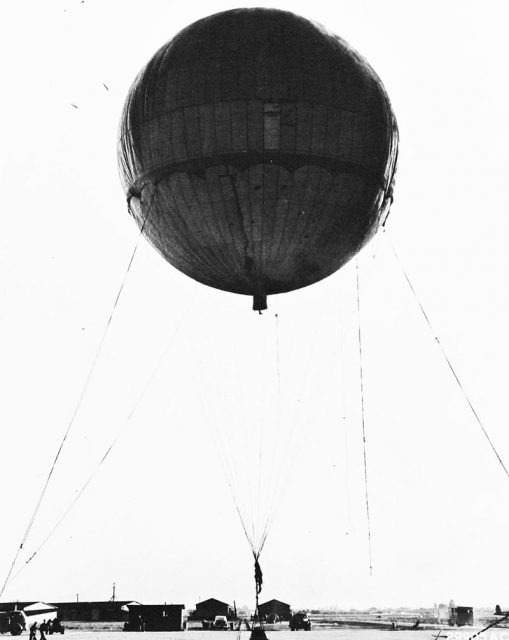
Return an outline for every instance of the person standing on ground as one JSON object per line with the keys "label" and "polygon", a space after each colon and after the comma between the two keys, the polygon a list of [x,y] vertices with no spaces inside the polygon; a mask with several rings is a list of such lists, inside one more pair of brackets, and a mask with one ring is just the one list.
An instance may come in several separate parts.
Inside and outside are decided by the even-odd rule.
{"label": "person standing on ground", "polygon": [[37,622],[34,622],[30,627],[29,640],[36,640],[37,624]]}

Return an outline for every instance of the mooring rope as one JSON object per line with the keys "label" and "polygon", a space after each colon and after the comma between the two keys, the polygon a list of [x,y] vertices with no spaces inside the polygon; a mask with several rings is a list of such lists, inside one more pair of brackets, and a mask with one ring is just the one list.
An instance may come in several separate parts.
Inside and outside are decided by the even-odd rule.
{"label": "mooring rope", "polygon": [[359,284],[359,269],[357,260],[356,265],[356,277],[357,299],[358,323],[358,336],[359,354],[360,376],[361,415],[362,425],[363,447],[364,474],[365,486],[365,494],[368,540],[369,566],[370,575],[372,575],[372,557],[371,534],[369,499],[369,491],[367,465],[367,447],[365,421],[364,393],[363,370],[362,338],[361,329],[360,285]]}
{"label": "mooring rope", "polygon": [[37,548],[25,562],[9,582],[15,580],[16,578],[36,556],[47,543],[63,521],[79,500],[89,486],[101,467],[120,438],[124,430],[128,425],[136,412],[158,372],[169,351],[192,304],[187,308],[182,317],[162,354],[127,417],[122,427],[99,460],[96,466],[88,478],[52,528]]}
{"label": "mooring rope", "polygon": [[125,284],[136,254],[138,247],[140,238],[143,233],[147,219],[151,209],[153,200],[153,194],[138,235],[136,242],[119,288],[97,349],[86,377],[74,409],[62,439],[59,446],[51,467],[22,538],[21,542],[15,554],[0,592],[0,598],[2,597],[13,570],[30,532],[40,508],[48,487],[56,465],[59,459],[65,443],[79,411],[87,391],[105,342],[114,315]]}
{"label": "mooring rope", "polygon": [[432,334],[434,339],[440,350],[455,380],[467,403],[474,417],[482,431],[491,448],[508,478],[509,478],[509,472],[482,422],[459,378],[432,325],[426,312],[411,282],[393,245],[388,238],[386,238],[399,266],[410,289]]}

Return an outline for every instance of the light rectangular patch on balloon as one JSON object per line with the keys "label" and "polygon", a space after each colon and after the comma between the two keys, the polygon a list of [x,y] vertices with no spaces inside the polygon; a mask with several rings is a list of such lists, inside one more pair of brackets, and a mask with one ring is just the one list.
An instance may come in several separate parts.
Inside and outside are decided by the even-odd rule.
{"label": "light rectangular patch on balloon", "polygon": [[264,103],[264,150],[278,150],[280,147],[280,105],[272,103]]}

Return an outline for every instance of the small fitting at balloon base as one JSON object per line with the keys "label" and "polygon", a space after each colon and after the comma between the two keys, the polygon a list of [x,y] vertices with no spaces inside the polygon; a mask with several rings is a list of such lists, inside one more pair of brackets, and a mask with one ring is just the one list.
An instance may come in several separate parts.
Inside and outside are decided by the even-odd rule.
{"label": "small fitting at balloon base", "polygon": [[263,294],[257,294],[253,296],[253,309],[254,311],[258,311],[260,312],[267,309],[267,296]]}
{"label": "small fitting at balloon base", "polygon": [[250,637],[250,640],[268,640],[265,631],[262,627],[253,627]]}

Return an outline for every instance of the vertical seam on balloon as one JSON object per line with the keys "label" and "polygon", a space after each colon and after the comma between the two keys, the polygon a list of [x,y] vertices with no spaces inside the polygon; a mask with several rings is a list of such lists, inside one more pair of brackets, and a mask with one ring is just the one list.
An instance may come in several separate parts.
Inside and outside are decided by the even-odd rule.
{"label": "vertical seam on balloon", "polygon": [[[201,221],[201,225],[197,225],[198,227],[202,225],[207,225],[207,218],[204,216],[204,212],[200,201],[197,194],[194,182],[194,175],[189,171],[186,175],[191,187],[194,199],[197,206],[196,210],[199,215]],[[203,246],[202,245],[202,237],[196,237],[197,242],[195,243],[202,260],[210,264],[209,268],[214,276],[218,275],[217,263],[213,261],[209,263],[209,259]],[[185,115],[185,109],[183,113],[184,117],[184,134],[186,141],[187,154],[189,158],[189,138],[187,130]],[[190,215],[193,215],[193,207],[188,205],[189,207]]]}
{"label": "vertical seam on balloon", "polygon": [[260,281],[261,277],[261,267],[263,259],[264,233],[265,203],[265,175],[266,171],[265,148],[265,128],[266,124],[265,119],[265,101],[263,100],[261,104],[262,112],[262,176],[261,199],[261,212],[259,224],[260,224],[260,240],[259,244],[258,259],[256,262],[256,289],[258,294],[264,294],[265,292],[260,291],[261,285]]}
{"label": "vertical seam on balloon", "polygon": [[[226,165],[216,165],[215,170],[215,176],[217,179],[217,184],[219,188],[218,193],[218,197],[220,194],[221,200],[216,202],[210,201],[217,206],[214,208],[216,217],[221,216],[221,206],[224,213],[225,207],[224,195],[220,175],[220,167]],[[219,155],[218,139],[217,132],[217,112],[216,108],[217,100],[216,93],[214,93],[212,105],[213,115],[212,121],[213,125],[215,155]],[[238,257],[241,257],[236,244],[235,237],[229,224],[226,216],[225,216],[228,229],[231,239],[231,245]],[[221,232],[222,237],[224,238],[225,246],[227,246],[226,239]],[[219,212],[217,207],[219,207]]]}
{"label": "vertical seam on balloon", "polygon": [[[318,187],[314,189],[315,193],[312,203],[311,210],[315,213],[316,204],[319,194],[321,190],[322,181],[326,170],[320,167],[320,171],[318,183]],[[302,230],[302,238],[304,241],[306,240],[305,235],[308,229],[310,222],[311,216],[308,216]],[[314,117],[312,121],[311,134],[311,142],[310,146],[311,148],[313,143],[314,137]],[[315,229],[317,228],[319,216],[315,214]],[[328,174],[332,176],[328,171]]]}
{"label": "vertical seam on balloon", "polygon": [[[288,197],[288,191],[286,191],[285,195],[287,198],[285,219],[282,227],[280,239],[275,257],[277,258],[280,255],[281,249],[285,235],[285,230],[287,229],[288,219],[290,207],[291,198]],[[293,147],[292,152],[295,153],[296,151],[297,130],[298,122],[298,103],[294,103],[295,113],[295,132],[293,143]],[[291,181],[288,178],[291,178],[292,183],[294,183],[295,172],[289,171],[287,173],[287,183]],[[288,68],[289,65],[288,55],[285,62]],[[280,154],[281,152],[281,131],[280,133]],[[286,52],[287,48],[282,49]]]}
{"label": "vertical seam on balloon", "polygon": [[[280,189],[281,166],[278,162],[277,167],[277,176],[275,182],[275,189],[272,200],[272,210],[270,234],[271,241],[267,249],[265,260],[269,270],[271,269],[273,262],[274,236],[274,232],[277,227],[278,206]],[[281,155],[281,109],[280,102],[275,102],[276,98],[274,94],[274,79],[275,69],[270,76],[271,80],[270,95],[272,104],[277,104],[279,109],[278,132],[278,144],[277,151]],[[271,54],[271,60],[276,61],[274,42],[274,34],[271,29],[269,38],[272,49]],[[277,63],[273,66],[277,69]],[[271,185],[275,181],[271,179]],[[265,274],[267,277],[267,269]],[[280,100],[281,95],[278,100]]]}
{"label": "vertical seam on balloon", "polygon": [[[161,216],[161,218],[165,223],[166,228],[173,232],[177,231],[183,241],[182,245],[188,249],[190,245],[187,239],[189,234],[187,224],[184,218],[179,213],[179,208],[176,197],[174,193],[174,186],[171,179],[174,176],[170,176],[166,182],[166,187],[169,192],[170,199],[173,205],[170,210],[171,212],[171,216]],[[182,251],[180,246],[177,255],[178,259],[188,268],[191,264],[186,255],[186,251]]]}
{"label": "vertical seam on balloon", "polygon": [[[217,264],[217,257],[215,254],[214,259],[211,260],[203,250],[199,253],[201,253],[201,263],[206,268],[206,272],[218,275]],[[188,179],[191,184],[193,193],[196,200],[196,191],[195,191],[191,175],[187,175]],[[190,212],[191,210],[189,204],[185,197],[185,193],[182,189],[184,199]],[[198,200],[198,202],[201,211],[201,205]],[[197,243],[198,247],[201,248],[199,243]],[[221,262],[221,258],[219,261]]]}
{"label": "vertical seam on balloon", "polygon": [[[252,237],[250,242],[246,229],[243,212],[238,195],[236,181],[236,176],[232,175],[231,167],[225,163],[225,167],[229,178],[230,184],[234,197],[234,203],[240,227],[239,228],[241,234],[243,245],[243,254],[238,254],[241,259],[240,265],[242,266],[241,274],[244,280],[249,283],[247,264],[247,258],[252,259],[249,253],[249,249],[253,246]],[[231,103],[228,102],[228,106],[230,142],[230,152],[234,154],[233,145],[233,135],[231,115]],[[232,235],[236,251],[237,251],[237,247],[234,236]],[[228,223],[228,217],[225,213],[225,218]],[[225,212],[227,211],[225,206]]]}
{"label": "vertical seam on balloon", "polygon": [[[294,243],[295,238],[297,231],[299,227],[300,213],[297,213],[295,226],[294,227],[293,232],[287,244],[287,250],[283,258],[282,263],[283,265],[286,264],[289,259],[290,255],[290,248]],[[309,128],[309,137],[307,153],[307,157],[308,161],[306,173],[306,184],[309,178],[310,169],[309,158],[311,154],[312,137],[313,121],[313,111],[314,110],[310,109],[311,115],[311,124]],[[303,203],[303,199],[301,196],[300,204],[297,209],[300,211]],[[304,193],[305,195],[305,188]]]}
{"label": "vertical seam on balloon", "polygon": [[[311,207],[311,211],[315,213],[314,218],[315,224],[311,231],[312,234],[316,229],[318,225],[318,220],[322,217],[316,214],[316,203],[322,188],[322,182],[324,177],[326,173],[326,170],[320,167],[319,170],[318,184],[314,188],[315,193],[312,202]],[[306,221],[302,230],[302,238],[305,243],[307,238],[305,237],[309,227],[311,219],[311,215],[307,217]],[[331,184],[333,179],[331,174],[327,171],[327,175],[331,176]],[[316,242],[316,237],[314,239]]]}
{"label": "vertical seam on balloon", "polygon": [[[321,234],[322,236],[326,229],[330,228],[331,222],[333,219],[339,216],[339,207],[337,201],[337,199],[333,197],[331,201],[329,199],[331,193],[335,194],[334,193],[338,179],[337,175],[332,174],[331,186],[327,195],[327,199],[326,208],[330,203],[330,212],[326,223],[327,224],[323,225],[323,230]],[[349,174],[345,174],[341,174],[341,179],[344,180],[345,175],[351,175]]]}
{"label": "vertical seam on balloon", "polygon": [[251,284],[249,278],[248,259],[253,260],[249,252],[250,248],[250,242],[245,227],[243,214],[238,194],[234,176],[230,172],[229,168],[225,164],[230,182],[231,187],[234,197],[235,208],[239,219],[240,230],[244,247],[244,270],[242,274],[249,286]]}
{"label": "vertical seam on balloon", "polygon": [[[273,200],[272,213],[272,222],[271,237],[274,242],[274,232],[278,228],[278,207],[280,190],[280,186],[281,172],[282,168],[279,163],[277,166],[277,176],[275,188],[275,196]],[[269,270],[272,266],[273,262],[273,252],[275,243],[271,242],[268,248],[267,263]]]}
{"label": "vertical seam on balloon", "polygon": [[[233,208],[236,214],[238,224],[240,233],[245,235],[242,219],[242,213],[239,209],[237,200],[234,189],[233,177],[230,172],[228,165],[224,164],[219,167],[227,173],[218,174],[218,182],[221,193],[222,203],[218,203],[222,208],[221,212],[216,212],[216,215],[223,216],[231,238],[231,242],[232,252],[235,257],[235,264],[241,278],[244,278],[245,266],[245,255],[243,251],[239,251],[236,234],[233,232],[229,216],[229,208],[226,206],[223,183],[221,178],[227,178],[230,188],[234,195],[234,204]],[[244,241],[244,250],[246,244]]]}
{"label": "vertical seam on balloon", "polygon": [[[288,218],[290,209],[291,197],[288,197],[288,190],[285,191],[286,203],[286,210],[285,217],[284,221],[281,226],[281,231],[278,245],[275,254],[274,258],[276,261],[280,253],[288,222]],[[286,169],[286,176],[287,182],[286,187],[288,187],[289,177],[293,183],[294,173]],[[283,261],[278,261],[278,267],[282,262]],[[278,200],[279,203],[279,197]],[[279,274],[279,268],[278,271]]]}
{"label": "vertical seam on balloon", "polygon": [[[158,56],[158,63],[155,67],[155,74],[154,72],[155,78],[156,83],[157,85],[160,76],[160,72],[164,59],[164,52]],[[157,106],[155,102],[155,95],[154,98],[153,112],[157,113],[158,111]],[[152,150],[152,141],[149,135],[150,143],[150,147]],[[151,157],[153,162],[153,156],[151,152]],[[160,152],[157,156],[160,157]],[[166,48],[165,52],[168,49]]]}
{"label": "vertical seam on balloon", "polygon": [[[178,205],[175,208],[175,214],[172,218],[176,221],[180,221],[181,231],[183,230],[182,238],[187,246],[188,249],[192,247],[192,240],[189,227],[184,217],[180,212]],[[174,186],[180,191],[180,199],[189,213],[190,209],[185,193],[181,183],[181,174],[174,174],[176,178],[173,185],[170,180],[168,182],[171,195],[174,200],[176,199],[174,193]],[[208,261],[204,260],[202,256],[196,261],[198,264],[206,273],[209,267]],[[184,253],[184,261],[192,268],[188,271],[193,272],[192,263],[186,259]],[[194,255],[192,251],[189,251],[190,255]],[[194,256],[196,258],[195,253]]]}
{"label": "vertical seam on balloon", "polygon": [[[266,101],[264,96],[263,107],[263,137],[262,141],[263,147],[263,151],[262,198],[262,206],[260,224],[260,234],[259,259],[257,262],[257,281],[256,286],[259,294],[266,294],[266,285],[264,281],[262,284],[262,274],[265,275],[264,262],[267,257],[265,249],[265,239],[264,234],[266,230],[266,175],[268,168],[265,159],[266,146],[265,141],[266,123]],[[269,104],[273,104],[274,99],[273,90],[273,77],[272,62],[274,58],[274,50],[272,34],[270,27],[267,31],[267,37],[269,49],[267,59],[264,61],[267,66]]]}
{"label": "vertical seam on balloon", "polygon": [[[210,230],[211,228],[208,223],[208,218],[204,214],[201,202],[197,196],[196,188],[195,187],[193,174],[189,171],[187,175],[194,197],[194,201],[196,202],[199,212],[202,224],[205,224]],[[201,258],[204,264],[209,264],[209,270],[216,276],[221,276],[220,272],[217,268],[217,262],[213,261],[210,261],[201,243],[201,237],[196,244],[201,255]],[[184,135],[188,158],[190,157],[189,140],[189,132],[186,124],[185,109],[183,107],[183,123]],[[189,207],[190,214],[192,215],[192,209]],[[211,237],[215,237],[213,233]],[[220,259],[218,263],[222,263]],[[198,113],[198,119],[199,117],[199,111]]]}
{"label": "vertical seam on balloon", "polygon": [[[329,196],[331,192],[334,188],[336,179],[337,177],[334,173],[330,172],[329,174],[331,179],[330,182],[330,186],[325,201],[324,210],[327,211],[327,205],[329,201]],[[328,109],[326,112],[326,126],[325,137],[327,141],[329,134],[330,120],[328,116]],[[327,229],[330,224],[330,221],[335,212],[333,206],[333,210],[327,222],[327,226],[323,229]],[[312,232],[316,230],[317,226],[316,224]]]}
{"label": "vertical seam on balloon", "polygon": [[[221,197],[221,201],[215,202],[211,200],[214,208],[215,214],[218,218],[221,216],[221,211],[218,211],[218,206],[224,212],[226,208],[225,207],[224,195],[219,172],[221,166],[227,166],[225,165],[216,165],[215,171],[215,175],[220,192]],[[229,224],[228,217],[223,213],[227,228],[230,235],[232,247],[236,256],[234,262],[241,271],[242,269],[242,256],[238,249],[235,236],[230,225]],[[214,138],[214,144],[215,154],[218,155],[219,153],[217,132],[216,127],[217,123],[216,98],[214,94],[214,101],[212,102],[213,118],[212,118]],[[226,238],[221,230],[221,236],[223,239],[225,247],[228,245]]]}
{"label": "vertical seam on balloon", "polygon": [[[204,171],[204,181],[212,209],[216,215],[217,211],[215,208],[213,200],[210,193],[210,189],[209,180],[207,174],[207,170]],[[221,238],[225,248],[227,244],[221,225],[219,225],[217,229],[218,234]],[[219,257],[225,270],[228,275],[232,265],[227,262],[229,261],[222,261],[220,255]],[[201,145],[201,133],[202,129],[201,120],[200,110],[198,108],[198,124],[200,135],[200,147]],[[204,222],[210,230],[211,227],[207,217],[203,217]],[[213,118],[212,121],[214,125],[214,139],[215,137],[215,118]],[[216,150],[217,152],[217,145],[215,145]],[[201,209],[201,202],[200,207]],[[214,111],[215,114],[215,108]]]}
{"label": "vertical seam on balloon", "polygon": [[[326,203],[328,203],[329,195],[334,188],[336,177],[333,173],[329,172],[327,173],[331,177],[329,190],[327,194]],[[325,170],[322,168],[320,175],[319,185],[313,204],[313,211],[316,206],[316,201],[319,193],[320,193],[323,176]],[[331,220],[335,214],[334,206],[327,220],[327,224],[322,227],[322,232],[319,237],[328,229],[330,224]],[[316,216],[316,222],[311,232],[313,236],[318,226],[318,216]],[[309,218],[303,230],[303,236],[307,232],[309,224]],[[326,117],[326,138],[328,134],[329,121]],[[326,211],[326,204],[324,208]],[[315,240],[317,239],[315,236]]]}
{"label": "vertical seam on balloon", "polygon": [[[251,246],[254,246],[253,225],[252,221],[253,217],[253,187],[252,182],[253,176],[256,170],[256,164],[249,166],[247,170],[248,207],[248,211],[249,233],[251,242]],[[248,151],[253,141],[250,138],[250,116],[252,109],[250,111],[250,105],[256,106],[256,100],[246,100],[246,120],[245,118]],[[252,280],[250,283],[252,289],[254,289]],[[252,147],[256,148],[255,143]]]}

